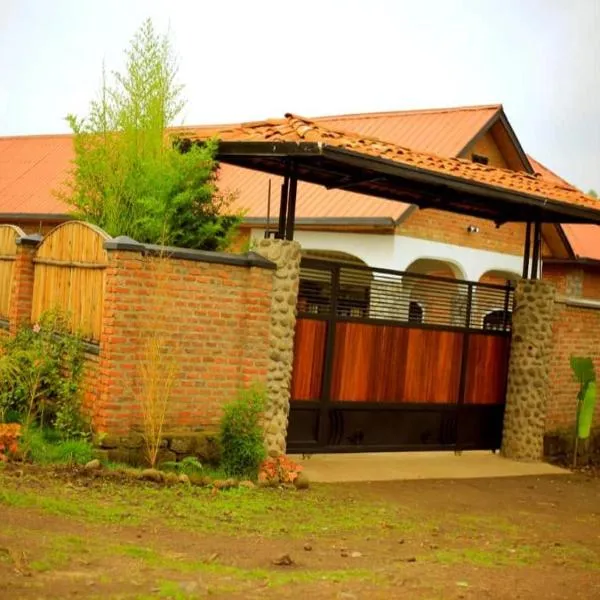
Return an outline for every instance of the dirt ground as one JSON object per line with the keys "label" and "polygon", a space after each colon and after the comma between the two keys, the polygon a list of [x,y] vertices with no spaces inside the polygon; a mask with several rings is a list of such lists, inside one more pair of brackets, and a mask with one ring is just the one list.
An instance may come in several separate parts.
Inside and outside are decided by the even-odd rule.
{"label": "dirt ground", "polygon": [[[119,484],[70,472],[6,469],[0,472],[0,599],[61,598],[219,598],[404,599],[600,599],[600,479],[581,475],[553,477],[315,485],[305,492],[266,489],[216,491],[197,488],[160,488],[153,484]],[[292,564],[273,564],[282,560],[288,554]]]}

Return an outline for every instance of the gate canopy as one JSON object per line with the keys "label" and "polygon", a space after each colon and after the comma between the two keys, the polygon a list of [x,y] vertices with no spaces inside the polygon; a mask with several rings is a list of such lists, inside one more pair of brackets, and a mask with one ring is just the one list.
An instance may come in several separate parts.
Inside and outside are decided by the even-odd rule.
{"label": "gate canopy", "polygon": [[[574,189],[550,182],[535,175],[493,167],[456,158],[447,158],[413,150],[374,138],[364,137],[354,133],[333,130],[312,121],[289,113],[283,118],[220,128],[184,129],[177,133],[183,145],[201,142],[211,138],[219,139],[218,159],[223,162],[285,177],[290,182],[301,180],[331,188],[348,189],[356,193],[413,204],[423,208],[432,208],[492,220],[498,225],[508,222],[569,223],[600,223],[600,202]],[[282,196],[295,204],[295,191],[282,190]],[[292,206],[286,208],[293,229],[294,210]]]}

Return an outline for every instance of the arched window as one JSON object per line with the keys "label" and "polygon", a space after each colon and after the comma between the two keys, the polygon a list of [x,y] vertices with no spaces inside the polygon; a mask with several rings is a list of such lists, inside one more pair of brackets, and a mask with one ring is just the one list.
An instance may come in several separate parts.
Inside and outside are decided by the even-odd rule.
{"label": "arched window", "polygon": [[419,302],[415,301],[410,301],[409,305],[408,316],[408,322],[416,324],[422,324],[424,319],[424,311],[422,306]]}
{"label": "arched window", "polygon": [[483,330],[505,330],[511,325],[512,312],[499,309],[497,309],[486,314],[483,320]]}

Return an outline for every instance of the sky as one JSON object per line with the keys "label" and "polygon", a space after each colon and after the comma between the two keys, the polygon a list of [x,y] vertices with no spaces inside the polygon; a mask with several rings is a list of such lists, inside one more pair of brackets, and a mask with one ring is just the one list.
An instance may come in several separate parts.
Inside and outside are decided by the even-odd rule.
{"label": "sky", "polygon": [[169,33],[180,67],[180,80],[185,86],[185,124],[225,123],[280,117],[287,111],[306,116],[501,103],[526,152],[583,190],[600,187],[600,0],[251,0],[0,0],[0,135],[57,133],[69,131],[64,118],[68,112],[83,116],[99,88],[103,62],[108,70],[122,67],[124,50],[143,21],[150,16],[159,33]]}

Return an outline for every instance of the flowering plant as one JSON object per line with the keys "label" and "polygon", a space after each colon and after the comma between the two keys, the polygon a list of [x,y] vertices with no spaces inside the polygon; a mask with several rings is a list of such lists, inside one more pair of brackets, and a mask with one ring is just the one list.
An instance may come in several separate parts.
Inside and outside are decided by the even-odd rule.
{"label": "flowering plant", "polygon": [[284,455],[277,456],[279,457],[265,459],[261,465],[258,478],[260,482],[267,483],[293,483],[304,468],[293,461],[288,457]]}
{"label": "flowering plant", "polygon": [[8,454],[15,454],[18,450],[18,439],[21,435],[21,424],[0,424],[0,461],[5,463],[8,459]]}

